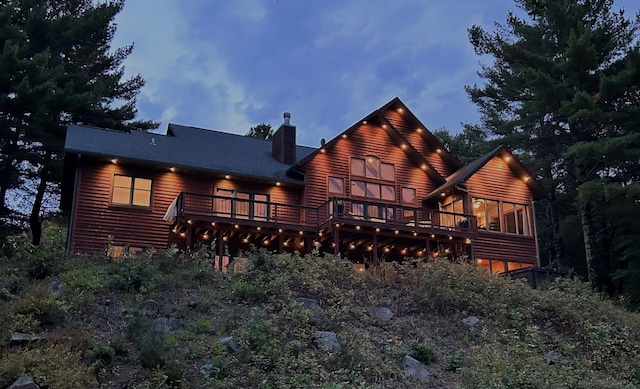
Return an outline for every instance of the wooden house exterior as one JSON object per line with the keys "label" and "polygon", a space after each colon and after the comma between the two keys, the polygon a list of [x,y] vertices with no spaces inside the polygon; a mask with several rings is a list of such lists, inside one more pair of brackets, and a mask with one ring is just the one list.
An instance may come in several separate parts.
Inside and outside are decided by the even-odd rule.
{"label": "wooden house exterior", "polygon": [[67,133],[62,208],[71,211],[68,248],[71,253],[104,251],[110,241],[111,255],[169,246],[174,243],[187,251],[200,243],[214,246],[221,258],[235,255],[254,246],[280,252],[289,251],[309,252],[313,250],[345,255],[357,263],[377,265],[381,260],[402,260],[408,257],[464,256],[496,273],[538,264],[533,207],[533,201],[545,196],[544,190],[507,149],[502,146],[464,167],[449,153],[433,134],[396,98],[316,149],[296,145],[296,127],[291,125],[288,113],[271,141],[267,141],[214,131],[170,124],[166,135],[133,131],[123,132],[71,125]]}

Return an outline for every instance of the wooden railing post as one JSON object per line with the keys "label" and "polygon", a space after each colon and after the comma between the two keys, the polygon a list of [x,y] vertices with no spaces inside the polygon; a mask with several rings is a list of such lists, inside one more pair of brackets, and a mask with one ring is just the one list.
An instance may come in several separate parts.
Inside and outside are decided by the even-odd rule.
{"label": "wooden railing post", "polygon": [[278,216],[279,212],[278,208],[278,204],[276,204],[274,205],[275,217],[275,221],[276,225],[278,222],[278,218],[279,220]]}

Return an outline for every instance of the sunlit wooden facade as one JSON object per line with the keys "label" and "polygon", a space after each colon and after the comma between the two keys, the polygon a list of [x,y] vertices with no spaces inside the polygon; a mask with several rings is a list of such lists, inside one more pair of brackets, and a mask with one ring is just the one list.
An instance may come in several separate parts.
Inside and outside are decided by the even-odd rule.
{"label": "sunlit wooden facade", "polygon": [[84,127],[70,128],[67,135],[65,173],[62,208],[71,211],[69,252],[92,252],[106,250],[108,240],[116,250],[136,252],[149,248],[163,248],[174,243],[187,251],[202,243],[213,246],[221,258],[232,257],[253,246],[279,252],[292,251],[307,253],[313,250],[344,255],[357,263],[375,265],[384,260],[402,260],[409,257],[431,258],[441,256],[468,258],[496,273],[538,264],[533,209],[534,200],[544,197],[544,190],[507,149],[502,147],[465,166],[461,165],[397,97],[316,149],[295,145],[296,130],[287,116],[271,142],[194,128],[170,125],[167,134],[127,133]]}

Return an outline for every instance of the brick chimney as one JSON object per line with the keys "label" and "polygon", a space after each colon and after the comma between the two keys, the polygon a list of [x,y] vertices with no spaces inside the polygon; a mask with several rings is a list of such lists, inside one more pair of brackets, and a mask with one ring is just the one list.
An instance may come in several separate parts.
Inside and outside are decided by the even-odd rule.
{"label": "brick chimney", "polygon": [[272,154],[279,162],[289,165],[293,165],[296,161],[296,127],[290,124],[291,114],[288,112],[283,113],[284,121],[272,137]]}

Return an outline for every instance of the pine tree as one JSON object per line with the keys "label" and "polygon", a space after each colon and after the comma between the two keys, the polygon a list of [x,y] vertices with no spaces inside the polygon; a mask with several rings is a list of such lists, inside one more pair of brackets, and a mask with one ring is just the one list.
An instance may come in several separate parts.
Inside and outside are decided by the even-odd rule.
{"label": "pine tree", "polygon": [[[9,135],[7,143],[0,144],[2,177],[1,196],[16,183],[15,177],[33,180],[37,188],[28,218],[35,245],[40,240],[43,197],[61,181],[63,143],[67,125],[73,123],[93,125],[119,130],[135,128],[144,130],[157,127],[157,122],[135,120],[137,113],[135,106],[137,94],[144,83],[140,75],[124,80],[123,62],[133,49],[129,46],[112,51],[110,45],[115,31],[114,18],[123,9],[123,1],[96,2],[88,0],[7,0],[0,5],[0,21],[5,22],[0,30],[0,42],[4,48],[0,56],[3,66],[0,72],[0,117],[3,127],[0,131]],[[24,161],[28,162],[28,168],[24,168]],[[7,204],[1,197],[3,207]]]}
{"label": "pine tree", "polygon": [[266,123],[261,123],[254,127],[251,127],[249,131],[245,136],[250,137],[266,140],[271,140],[274,132],[270,124]]}
{"label": "pine tree", "polygon": [[[490,33],[475,25],[469,31],[471,41],[478,55],[491,55],[494,63],[483,66],[479,74],[487,82],[482,86],[467,87],[468,93],[480,109],[484,126],[495,136],[515,149],[531,157],[535,169],[551,196],[547,214],[551,241],[549,245],[552,256],[559,257],[557,246],[558,219],[577,214],[582,233],[588,278],[594,288],[600,287],[602,252],[598,249],[597,238],[602,222],[598,208],[604,205],[592,193],[593,183],[614,176],[609,182],[619,187],[630,183],[624,181],[615,150],[607,150],[603,142],[613,139],[631,149],[637,148],[633,135],[640,128],[638,120],[640,106],[636,103],[640,68],[636,65],[639,51],[637,40],[640,14],[633,20],[627,18],[623,11],[612,12],[612,0],[559,0],[551,2],[516,0],[516,5],[529,16],[524,18],[510,12],[505,25],[498,25],[495,32]],[[569,213],[558,205],[568,200],[575,206]]]}

